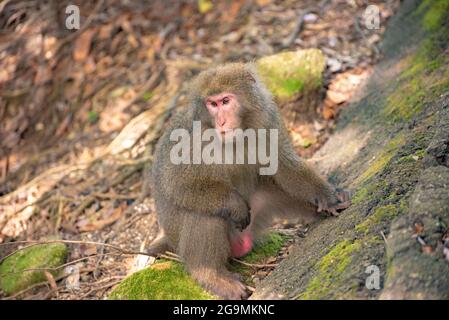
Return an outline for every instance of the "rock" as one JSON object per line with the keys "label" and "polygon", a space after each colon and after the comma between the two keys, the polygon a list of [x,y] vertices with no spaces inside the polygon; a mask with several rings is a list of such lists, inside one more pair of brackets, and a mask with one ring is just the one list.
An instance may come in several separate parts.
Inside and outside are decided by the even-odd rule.
{"label": "rock", "polygon": [[261,58],[256,62],[259,74],[275,97],[280,101],[284,101],[293,97],[297,94],[312,90],[316,90],[320,88],[322,84],[322,76],[325,66],[325,58],[322,52],[318,49],[306,49],[292,52],[284,52]]}
{"label": "rock", "polygon": [[[22,272],[23,270],[41,268],[54,268],[63,264],[67,256],[67,248],[65,244],[61,243],[52,243],[46,244],[38,245],[22,250],[7,258],[0,264],[0,287],[5,293],[10,294],[20,291],[36,283],[44,281],[47,279],[43,271],[30,271]],[[63,271],[62,270],[50,271],[51,274],[55,277]]]}

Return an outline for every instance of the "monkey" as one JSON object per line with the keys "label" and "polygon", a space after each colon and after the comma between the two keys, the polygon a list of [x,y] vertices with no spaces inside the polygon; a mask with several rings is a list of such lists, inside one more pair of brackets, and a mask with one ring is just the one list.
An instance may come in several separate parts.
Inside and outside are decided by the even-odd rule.
{"label": "monkey", "polygon": [[[321,177],[302,159],[295,152],[290,137],[271,94],[258,75],[253,63],[227,63],[203,71],[189,84],[187,106],[172,117],[171,122],[157,143],[151,175],[152,189],[160,231],[157,237],[149,246],[148,253],[154,255],[173,250],[180,256],[191,276],[207,290],[224,299],[243,299],[248,297],[248,292],[238,276],[228,271],[227,265],[231,257],[242,257],[251,251],[254,243],[270,225],[276,217],[292,217],[308,222],[314,221],[321,212],[336,215],[350,205],[350,196],[348,191],[336,189]],[[260,174],[261,163],[226,164],[218,163],[172,163],[171,153],[177,142],[171,137],[175,129],[182,129],[193,138],[195,121],[201,123],[201,133],[211,129],[222,144],[234,148],[238,130],[277,129],[277,171],[269,176]],[[193,156],[193,148],[189,148],[189,156]],[[276,140],[269,138],[268,145]]]}

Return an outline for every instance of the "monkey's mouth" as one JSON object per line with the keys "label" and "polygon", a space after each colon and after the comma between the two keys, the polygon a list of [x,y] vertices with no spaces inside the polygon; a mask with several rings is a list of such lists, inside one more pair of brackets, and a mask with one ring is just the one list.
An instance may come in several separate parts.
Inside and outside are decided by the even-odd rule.
{"label": "monkey's mouth", "polygon": [[217,129],[217,133],[219,137],[222,141],[227,141],[225,142],[232,141],[236,135],[236,129],[232,128],[228,128],[230,129],[218,130]]}
{"label": "monkey's mouth", "polygon": [[223,136],[227,135],[232,134],[236,131],[235,130],[234,128],[227,128],[229,129],[219,130],[218,129],[216,130],[219,135]]}

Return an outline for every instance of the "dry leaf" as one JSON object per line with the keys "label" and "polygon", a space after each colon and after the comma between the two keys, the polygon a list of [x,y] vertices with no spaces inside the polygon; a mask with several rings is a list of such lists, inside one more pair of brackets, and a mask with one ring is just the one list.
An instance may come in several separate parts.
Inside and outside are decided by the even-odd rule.
{"label": "dry leaf", "polygon": [[433,252],[433,248],[431,246],[427,245],[423,246],[422,247],[422,252],[426,254],[431,254]]}
{"label": "dry leaf", "polygon": [[44,271],[44,273],[46,277],[48,282],[49,282],[50,286],[52,289],[53,290],[57,290],[57,285],[55,280],[53,276],[50,272],[46,271]]}
{"label": "dry leaf", "polygon": [[207,12],[212,9],[213,5],[211,1],[209,0],[198,0],[198,6],[199,12],[203,14]]}
{"label": "dry leaf", "polygon": [[415,233],[418,234],[422,233],[424,230],[424,226],[422,222],[420,221],[416,221],[414,224]]}
{"label": "dry leaf", "polygon": [[82,33],[77,39],[74,46],[73,57],[75,61],[84,61],[87,57],[90,51],[91,44],[94,34],[95,36],[96,30],[94,29],[88,29]]}
{"label": "dry leaf", "polygon": [[124,202],[123,204],[116,208],[107,208],[108,211],[104,214],[108,217],[94,221],[89,221],[88,219],[84,219],[78,222],[77,225],[79,231],[82,232],[86,232],[99,230],[112,223],[119,219],[126,205]]}

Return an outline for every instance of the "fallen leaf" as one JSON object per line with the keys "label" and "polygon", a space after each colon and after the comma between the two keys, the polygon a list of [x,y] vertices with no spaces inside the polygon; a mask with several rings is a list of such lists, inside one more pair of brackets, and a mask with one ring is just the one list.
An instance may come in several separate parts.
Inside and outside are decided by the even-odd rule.
{"label": "fallen leaf", "polygon": [[77,39],[74,46],[73,57],[75,61],[84,61],[87,57],[90,51],[91,44],[93,37],[96,33],[96,29],[88,29],[82,33]]}
{"label": "fallen leaf", "polygon": [[116,208],[104,208],[108,211],[104,212],[106,217],[107,218],[95,220],[85,219],[82,220],[77,223],[78,230],[81,232],[87,232],[99,230],[114,222],[120,218],[124,209],[127,205],[124,203]]}
{"label": "fallen leaf", "polygon": [[50,272],[46,271],[44,271],[44,273],[46,277],[48,282],[49,282],[50,286],[52,289],[53,290],[57,290],[57,285],[55,280],[53,276]]}
{"label": "fallen leaf", "polygon": [[198,6],[199,12],[203,14],[207,12],[212,9],[213,5],[211,1],[209,0],[198,0]]}
{"label": "fallen leaf", "polygon": [[420,221],[416,221],[414,224],[415,233],[418,234],[422,233],[424,230],[424,226],[422,222]]}
{"label": "fallen leaf", "polygon": [[422,252],[426,254],[431,254],[433,252],[433,248],[431,246],[427,245],[423,246],[422,247]]}

